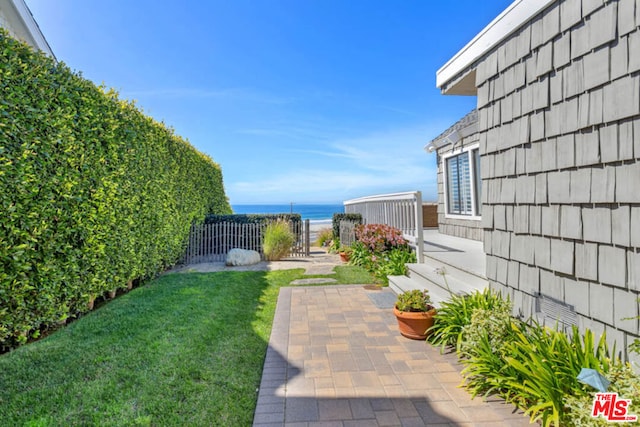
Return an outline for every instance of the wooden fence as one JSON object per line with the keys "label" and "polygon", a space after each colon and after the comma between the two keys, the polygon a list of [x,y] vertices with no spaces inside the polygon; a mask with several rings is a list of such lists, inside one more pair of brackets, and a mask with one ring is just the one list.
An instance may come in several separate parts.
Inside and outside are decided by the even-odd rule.
{"label": "wooden fence", "polygon": [[[224,262],[227,254],[231,249],[237,248],[258,251],[264,260],[262,247],[264,230],[267,224],[221,222],[214,224],[192,224],[188,244],[182,260],[182,264],[192,264],[208,262]],[[310,236],[309,219],[302,222],[290,222],[291,230],[296,238],[289,256],[294,257],[304,257],[310,255]]]}
{"label": "wooden fence", "polygon": [[339,235],[341,246],[350,246],[356,241],[355,234],[355,228],[358,222],[351,221],[345,220],[341,220],[339,225],[340,235]]}

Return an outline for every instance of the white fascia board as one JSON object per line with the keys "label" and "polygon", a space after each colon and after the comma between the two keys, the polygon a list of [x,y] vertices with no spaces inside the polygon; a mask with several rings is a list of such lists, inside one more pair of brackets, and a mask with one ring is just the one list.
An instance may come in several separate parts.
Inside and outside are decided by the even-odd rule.
{"label": "white fascia board", "polygon": [[37,48],[45,53],[55,59],[55,56],[52,50],[29,9],[24,0],[10,0],[22,22],[26,31],[31,37]]}
{"label": "white fascia board", "polygon": [[478,34],[452,58],[436,72],[436,87],[441,88],[460,73],[471,66],[482,56],[503,40],[514,32],[544,9],[554,2],[554,0],[516,0]]}

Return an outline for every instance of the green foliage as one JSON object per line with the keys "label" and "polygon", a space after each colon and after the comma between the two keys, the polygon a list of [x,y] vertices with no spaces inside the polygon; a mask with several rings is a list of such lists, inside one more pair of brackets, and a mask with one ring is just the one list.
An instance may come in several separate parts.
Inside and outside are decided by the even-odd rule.
{"label": "green foliage", "polygon": [[[526,323],[511,317],[511,303],[489,290],[463,296],[452,294],[451,300],[442,304],[435,316],[436,320],[428,339],[432,343],[443,347],[455,345],[464,367],[462,374],[465,378],[465,386],[474,396],[479,395],[497,394],[520,407],[530,416],[532,422],[537,421],[546,426],[573,425],[577,426],[600,425],[600,421],[590,419],[590,412],[595,390],[577,381],[577,377],[583,367],[595,369],[607,377],[612,383],[609,390],[616,391],[624,398],[640,401],[640,378],[618,359],[611,359],[609,354],[615,354],[615,349],[610,353],[604,333],[596,343],[593,332],[586,330],[582,336],[574,326],[569,334],[540,325],[532,320]],[[638,413],[640,408],[638,404],[634,409]]]}
{"label": "green foliage", "polygon": [[328,245],[331,241],[333,238],[333,232],[331,228],[324,228],[319,231],[315,242],[315,245],[323,247]]}
{"label": "green foliage", "polygon": [[516,373],[504,381],[511,390],[517,391],[517,396],[511,399],[525,408],[525,412],[531,416],[531,420],[541,420],[544,425],[560,425],[567,418],[564,409],[565,396],[585,393],[585,386],[578,382],[577,377],[582,368],[593,368],[604,374],[608,374],[612,362],[609,358],[609,352],[604,332],[596,345],[592,331],[587,330],[582,339],[577,327],[573,327],[571,338],[561,331],[542,327],[535,323],[527,328],[514,322],[514,340],[505,344],[504,350],[506,363]]}
{"label": "green foliage", "polygon": [[328,249],[330,253],[338,253],[341,247],[340,238],[338,237],[334,237],[329,243],[329,249]]}
{"label": "green foliage", "polygon": [[501,296],[489,289],[486,289],[481,292],[477,291],[471,294],[461,295],[451,294],[451,299],[442,303],[435,317],[435,321],[434,326],[430,329],[432,333],[428,337],[429,342],[435,345],[439,345],[443,349],[447,346],[455,346],[457,351],[460,352],[463,341],[464,333],[464,328],[471,324],[473,312],[477,309],[492,310],[506,306],[510,307],[510,300],[503,300]]}
{"label": "green foliage", "polygon": [[[613,363],[608,373],[607,378],[611,383],[608,388],[608,392],[615,392],[623,398],[631,400],[631,404],[628,408],[628,413],[637,415],[640,414],[640,377],[636,374],[628,363]],[[594,397],[593,391],[580,394],[574,394],[566,396],[565,399],[566,425],[577,427],[596,426],[600,427],[611,426],[611,423],[601,417],[595,418],[591,417]]]}
{"label": "green foliage", "polygon": [[16,346],[38,335],[40,331],[85,311],[89,300],[126,285],[132,279],[150,277],[177,260],[183,252],[192,221],[202,219],[207,212],[228,213],[230,209],[223,187],[220,167],[166,127],[143,115],[132,103],[120,100],[115,92],[99,88],[65,66],[13,39],[0,29],[0,210],[3,216],[0,236],[0,348]]}
{"label": "green foliage", "polygon": [[355,222],[362,225],[362,215],[358,213],[334,213],[332,219],[332,223],[333,237],[335,238],[340,236],[340,221],[344,220],[349,221]]}
{"label": "green foliage", "polygon": [[511,330],[511,316],[512,306],[507,300],[505,303],[497,305],[489,309],[485,308],[477,308],[473,310],[470,323],[462,328],[463,339],[460,348],[461,355],[473,356],[481,341],[486,337],[488,342],[489,348],[492,353],[501,354],[503,345],[509,337]]}
{"label": "green foliage", "polygon": [[407,267],[406,264],[411,263],[417,263],[416,254],[407,247],[403,247],[401,248],[395,248],[380,255],[376,260],[378,265],[375,271],[375,275],[381,280],[386,281],[388,276],[393,275],[406,275],[407,271]]}
{"label": "green foliage", "polygon": [[592,332],[587,329],[582,337],[577,328],[573,327],[571,337],[561,331],[540,326],[533,320],[531,325],[511,318],[509,330],[502,330],[502,343],[497,343],[497,349],[488,334],[481,335],[473,351],[468,352],[468,358],[463,360],[465,367],[462,373],[472,394],[486,394],[496,392],[525,410],[532,422],[541,421],[544,426],[555,425],[564,425],[572,418],[565,406],[566,396],[580,396],[590,392],[589,387],[578,382],[577,377],[582,367],[595,369],[607,376],[612,365],[621,364],[619,360],[611,361],[605,335],[596,343]]}
{"label": "green foliage", "polygon": [[396,228],[381,224],[370,224],[356,226],[356,241],[351,246],[352,250],[350,264],[360,266],[371,272],[379,283],[388,283],[388,275],[406,275],[406,263],[416,263],[416,256],[402,236],[401,231]]}
{"label": "green foliage", "polygon": [[242,224],[256,224],[254,223],[263,224],[267,224],[271,222],[280,220],[298,224],[302,222],[301,215],[299,214],[281,213],[283,214],[210,214],[206,215],[204,222],[206,224],[215,224],[227,222]]}
{"label": "green foliage", "polygon": [[351,247],[350,264],[359,266],[369,271],[376,279],[378,283],[388,283],[388,275],[402,275],[406,274],[406,263],[416,263],[416,255],[408,246],[398,247],[385,251],[376,253],[372,251],[360,241],[356,241]]}
{"label": "green foliage", "polygon": [[278,260],[288,255],[294,242],[295,238],[288,223],[284,221],[274,221],[267,225],[264,232],[263,251],[267,260]]}
{"label": "green foliage", "polygon": [[352,250],[350,258],[350,264],[362,267],[369,271],[373,271],[371,259],[371,252],[367,249],[365,245],[360,242],[356,241],[351,246]]}
{"label": "green foliage", "polygon": [[434,308],[431,304],[430,296],[427,290],[418,290],[413,290],[404,292],[398,295],[396,305],[397,310],[403,312],[428,312]]}

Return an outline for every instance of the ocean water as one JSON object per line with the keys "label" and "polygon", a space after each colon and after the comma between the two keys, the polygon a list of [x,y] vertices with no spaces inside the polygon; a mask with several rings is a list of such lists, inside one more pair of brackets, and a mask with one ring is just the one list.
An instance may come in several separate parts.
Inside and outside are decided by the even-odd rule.
{"label": "ocean water", "polygon": [[330,223],[334,213],[344,213],[344,206],[341,204],[294,204],[254,205],[232,205],[233,212],[236,214],[266,214],[289,213],[296,213],[300,214],[303,220],[309,219],[313,223]]}

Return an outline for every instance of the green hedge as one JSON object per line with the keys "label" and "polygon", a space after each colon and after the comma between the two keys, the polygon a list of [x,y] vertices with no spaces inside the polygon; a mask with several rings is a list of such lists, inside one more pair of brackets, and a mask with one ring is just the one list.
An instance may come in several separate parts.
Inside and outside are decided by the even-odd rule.
{"label": "green hedge", "polygon": [[0,229],[0,348],[12,347],[38,335],[40,330],[56,324],[87,310],[87,301],[109,291],[126,286],[130,280],[152,276],[178,259],[184,250],[191,222],[202,219],[206,213],[231,213],[224,191],[220,167],[165,126],[142,114],[132,103],[119,100],[116,93],[95,85],[67,67],[13,39],[0,29]]}
{"label": "green hedge", "polygon": [[225,215],[215,214],[210,214],[205,217],[204,224],[214,224],[226,222],[242,224],[255,223],[266,223],[279,220],[290,222],[297,224],[302,221],[300,214],[281,213],[283,214],[229,214]]}

